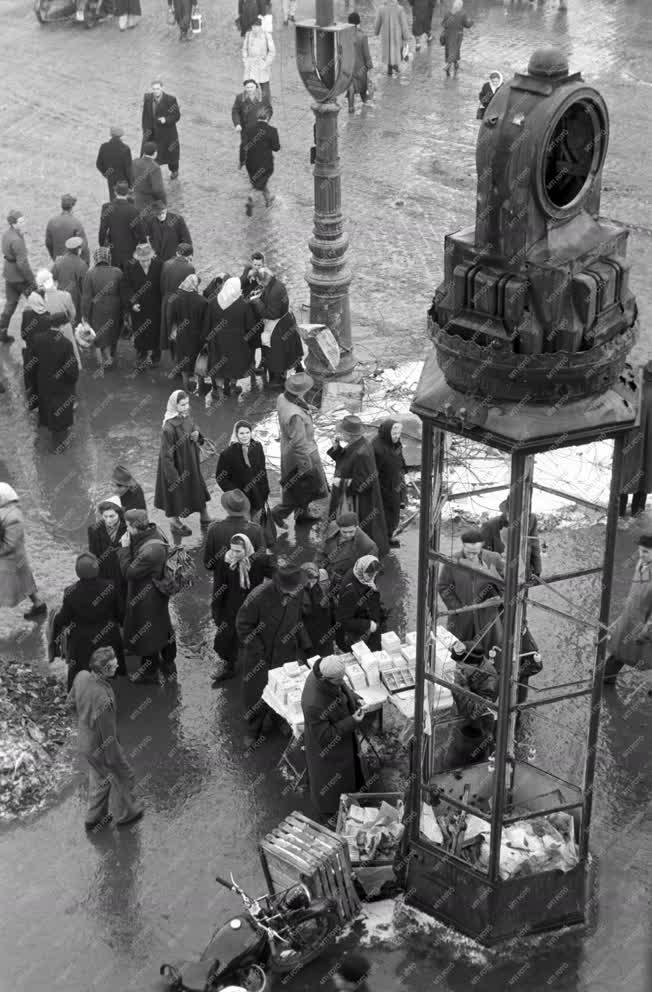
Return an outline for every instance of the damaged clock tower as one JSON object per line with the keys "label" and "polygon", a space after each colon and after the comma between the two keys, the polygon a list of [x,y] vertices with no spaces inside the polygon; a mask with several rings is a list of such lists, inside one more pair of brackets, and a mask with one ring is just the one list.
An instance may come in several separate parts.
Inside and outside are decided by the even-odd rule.
{"label": "damaged clock tower", "polygon": [[[594,777],[609,615],[624,434],[637,422],[640,389],[627,360],[637,335],[637,312],[626,257],[629,230],[599,217],[602,173],[609,139],[609,115],[602,95],[569,70],[565,56],[555,48],[535,51],[526,70],[499,89],[486,110],[477,141],[477,201],[475,225],[444,238],[444,277],[429,312],[429,332],[434,346],[426,362],[412,409],[423,421],[422,488],[419,577],[417,684],[406,884],[408,901],[484,943],[584,922],[589,902],[590,840]],[[482,485],[465,494],[454,493],[447,482],[447,449],[452,435],[501,451],[510,462],[509,498],[510,516],[501,602],[503,627],[498,699],[488,707],[495,715],[495,754],[490,761],[447,767],[438,743],[438,716],[432,699],[438,687],[454,684],[436,661],[436,628],[447,619],[436,594],[440,566],[453,561],[439,546],[443,511],[452,500],[498,488]],[[525,611],[534,612],[540,604],[528,597],[527,538],[536,454],[613,438],[612,475],[601,564],[591,569],[571,570],[549,577],[552,584],[590,573],[601,574],[599,614],[596,618],[589,677],[572,685],[547,685],[528,702],[519,691],[521,640]],[[587,707],[585,747],[574,782],[517,755],[515,728],[520,713],[571,698]],[[569,813],[578,862],[567,871],[545,871],[509,878],[501,869],[501,840],[510,824]],[[484,821],[488,853],[483,868],[466,858],[460,846],[434,842],[423,829],[426,808],[453,810],[464,824],[470,815]]]}

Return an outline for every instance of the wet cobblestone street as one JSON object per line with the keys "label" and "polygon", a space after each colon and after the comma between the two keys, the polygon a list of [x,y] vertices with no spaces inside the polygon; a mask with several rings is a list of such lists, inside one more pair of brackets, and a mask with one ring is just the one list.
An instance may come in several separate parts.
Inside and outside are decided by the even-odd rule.
{"label": "wet cobblestone street", "polygon": [[[193,589],[175,599],[173,612],[180,648],[178,693],[118,684],[124,743],[142,783],[148,813],[138,829],[91,842],[82,834],[83,801],[78,782],[49,811],[0,832],[1,992],[154,992],[159,963],[180,949],[200,952],[218,920],[238,908],[229,896],[215,890],[214,875],[231,871],[253,892],[263,889],[256,843],[294,807],[310,814],[309,802],[285,792],[275,770],[280,745],[244,759],[238,691],[207,692],[213,659],[208,580],[203,574]],[[474,220],[477,92],[491,68],[510,78],[538,47],[554,43],[603,95],[611,113],[611,137],[603,185],[602,214],[630,226],[631,283],[641,311],[641,337],[633,359],[652,359],[649,315],[652,305],[652,210],[649,127],[652,86],[652,11],[649,0],[570,0],[565,14],[554,0],[539,3],[466,1],[476,25],[465,34],[459,78],[445,78],[438,38],[441,7],[434,8],[434,43],[415,54],[396,79],[383,75],[377,37],[370,38],[377,92],[370,105],[339,116],[343,203],[352,271],[351,302],[356,357],[367,367],[393,365],[426,354],[425,314],[443,270],[443,237]],[[170,209],[183,213],[194,239],[196,268],[205,282],[221,269],[237,273],[255,247],[287,285],[297,313],[310,296],[304,279],[312,224],[313,182],[309,158],[314,118],[296,70],[293,33],[283,26],[279,0],[273,0],[277,54],[270,83],[282,150],[276,157],[274,208],[245,217],[246,178],[237,168],[238,142],[229,114],[243,76],[234,0],[214,0],[202,7],[204,32],[185,46],[166,22],[166,0],[142,0],[144,17],[136,30],[120,34],[112,18],[88,32],[71,24],[38,25],[29,0],[3,0],[0,10],[3,52],[12,59],[3,79],[2,216],[13,206],[24,212],[32,268],[48,263],[43,234],[65,191],[77,196],[76,210],[94,249],[105,186],[93,163],[111,124],[120,124],[135,155],[139,152],[141,96],[157,74],[180,103],[181,172],[177,182],[167,182]],[[373,947],[373,991],[502,992],[649,992],[652,834],[650,828],[649,698],[628,675],[605,701],[599,754],[594,845],[600,864],[599,914],[592,933],[488,958],[448,934]],[[123,344],[118,369],[99,380],[88,358],[79,385],[75,440],[63,457],[53,454],[25,411],[19,342],[0,353],[0,474],[21,493],[33,569],[50,603],[59,602],[97,500],[107,494],[111,470],[118,461],[134,467],[152,506],[162,414],[172,385],[163,368],[134,378],[132,346]],[[383,583],[397,628],[415,629],[417,530],[413,526],[386,565]],[[193,399],[193,412],[203,432],[220,447],[241,415],[256,422],[274,408],[275,396],[257,389],[207,411]],[[576,706],[555,711],[555,722],[533,728],[542,760],[572,773],[582,723]],[[47,667],[43,631],[15,610],[0,610],[0,653]],[[547,532],[546,570],[591,563],[605,531],[590,527]],[[537,631],[551,682],[582,669],[583,636],[543,621]],[[652,507],[642,522],[619,534],[613,608],[615,612],[628,592],[636,537],[652,524]],[[331,987],[326,976],[334,958],[332,953],[284,987],[302,992]],[[370,35],[378,5],[335,2],[340,19],[355,8]],[[598,602],[597,584],[583,579],[571,593],[585,604]],[[211,514],[219,517],[219,492],[210,474]],[[315,15],[312,3],[298,0],[298,19]],[[187,547],[198,551],[201,539],[196,520]]]}

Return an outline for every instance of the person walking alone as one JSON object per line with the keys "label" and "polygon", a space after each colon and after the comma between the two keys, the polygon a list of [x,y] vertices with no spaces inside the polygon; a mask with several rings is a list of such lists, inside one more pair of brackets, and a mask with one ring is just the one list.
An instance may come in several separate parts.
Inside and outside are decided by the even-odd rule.
{"label": "person walking alone", "polygon": [[[278,130],[269,123],[269,116],[267,108],[259,108],[256,124],[248,127],[243,131],[240,149],[240,165],[245,165],[252,188],[261,193],[266,207],[271,207],[276,197],[269,191],[268,184],[274,170],[274,152],[280,151],[280,143]],[[253,196],[249,194],[245,207],[247,216],[253,216],[254,202]]]}
{"label": "person walking alone", "polygon": [[387,66],[387,76],[399,75],[399,67],[402,57],[402,49],[409,41],[410,32],[405,10],[399,5],[398,0],[387,0],[377,14],[375,25],[375,34],[381,36],[381,44],[382,60]]}
{"label": "person walking alone", "polygon": [[464,0],[454,0],[451,10],[444,15],[440,40],[444,46],[445,52],[445,74],[450,77],[450,71],[453,67],[454,76],[458,73],[464,29],[473,27],[473,22],[464,11],[463,6]]}
{"label": "person walking alone", "polygon": [[354,40],[355,50],[355,61],[352,79],[347,91],[348,109],[350,114],[354,112],[355,94],[359,95],[363,103],[367,102],[368,96],[369,79],[368,74],[373,67],[373,63],[370,55],[368,39],[360,27],[360,16],[356,11],[348,15],[348,23],[355,26],[355,36]]}
{"label": "person walking alone", "polygon": [[432,40],[432,34],[431,30],[434,7],[435,0],[409,0],[413,10],[413,21],[412,30],[415,41],[415,47],[418,52],[421,47],[420,39],[425,34],[427,39],[427,43],[430,44]]}
{"label": "person walking alone", "polygon": [[405,478],[407,470],[401,442],[402,423],[389,418],[380,423],[377,436],[374,440],[373,447],[390,547],[400,547],[400,542],[394,535],[399,524],[401,507],[405,497]]}
{"label": "person walking alone", "polygon": [[110,139],[100,145],[96,161],[96,168],[107,181],[110,202],[115,199],[115,187],[118,182],[125,182],[129,188],[133,182],[132,152],[130,148],[123,140],[124,130],[118,126],[111,126],[110,131]]}
{"label": "person walking alone", "polygon": [[8,228],[2,235],[3,274],[5,285],[5,303],[0,320],[0,343],[7,344],[13,343],[14,339],[8,332],[10,322],[22,294],[26,296],[35,286],[35,280],[28,258],[24,235],[25,222],[22,212],[14,209],[9,211],[7,218]]}
{"label": "person walking alone", "polygon": [[25,548],[24,520],[17,492],[7,483],[3,481],[0,485],[0,608],[12,608],[28,597],[32,602],[32,606],[24,615],[24,619],[33,620],[46,615],[47,607],[40,595],[30,567]]}
{"label": "person walking alone", "polygon": [[170,521],[170,528],[177,535],[190,536],[193,531],[180,519],[199,511],[202,530],[206,530],[211,522],[205,505],[211,499],[201,471],[200,449],[205,440],[190,417],[190,398],[183,390],[176,390],[169,397],[164,417],[157,471],[154,505],[165,512]]}
{"label": "person walking alone", "polygon": [[156,162],[160,165],[168,165],[171,180],[178,178],[180,154],[180,148],[177,125],[181,115],[177,100],[173,95],[165,93],[160,78],[151,82],[151,92],[145,94],[143,102],[142,121],[143,143],[150,141],[155,142],[157,150]]}

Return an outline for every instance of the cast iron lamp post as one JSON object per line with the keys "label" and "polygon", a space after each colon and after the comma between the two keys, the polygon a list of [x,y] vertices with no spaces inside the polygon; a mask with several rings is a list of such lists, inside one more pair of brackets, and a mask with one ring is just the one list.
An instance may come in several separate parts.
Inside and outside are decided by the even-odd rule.
{"label": "cast iron lamp post", "polygon": [[352,277],[346,258],[348,244],[341,207],[341,174],[338,150],[338,96],[345,92],[352,78],[355,57],[354,42],[355,29],[352,25],[335,23],[333,0],[316,0],[316,19],[296,24],[296,59],[301,78],[313,99],[312,109],[315,115],[314,218],[313,234],[310,240],[311,266],[306,278],[310,288],[310,319],[312,323],[327,325],[334,335],[340,347],[340,362],[334,374],[310,352],[306,363],[309,373],[321,381],[328,378],[343,378],[351,373],[356,363],[353,350],[349,296],[349,287]]}

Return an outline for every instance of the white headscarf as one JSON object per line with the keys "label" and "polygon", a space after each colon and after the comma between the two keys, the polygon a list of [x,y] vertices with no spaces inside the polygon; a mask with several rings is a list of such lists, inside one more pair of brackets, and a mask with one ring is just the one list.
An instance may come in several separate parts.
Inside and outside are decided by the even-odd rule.
{"label": "white headscarf", "polygon": [[179,397],[186,394],[184,390],[176,390],[168,397],[167,405],[163,421],[163,426],[168,421],[180,415],[178,408]]}
{"label": "white headscarf", "polygon": [[452,13],[456,13],[461,11],[463,7],[463,0],[454,0],[451,10]]}
{"label": "white headscarf", "polygon": [[222,310],[226,310],[230,306],[241,296],[241,283],[239,278],[235,277],[228,278],[218,294],[217,299],[218,304]]}
{"label": "white headscarf", "polygon": [[41,268],[36,272],[35,282],[38,290],[49,290],[55,288],[54,279],[49,269]]}
{"label": "white headscarf", "polygon": [[33,290],[29,295],[27,301],[28,308],[39,314],[49,313],[46,304],[40,294]]}
{"label": "white headscarf", "polygon": [[245,554],[243,558],[237,558],[229,547],[224,556],[226,562],[233,571],[238,566],[240,585],[241,589],[246,590],[250,589],[250,582],[249,575],[251,560],[254,550],[252,543],[247,535],[242,533],[236,533],[230,540],[232,543],[236,538],[244,544]]}
{"label": "white headscarf", "polygon": [[[503,85],[503,77],[501,73],[496,70],[492,70],[489,76],[488,81],[493,93],[495,93],[499,87]],[[493,75],[497,76],[499,80],[496,86],[493,85],[491,78],[492,74]]]}
{"label": "white headscarf", "polygon": [[2,482],[0,485],[0,508],[4,508],[8,504],[12,502],[18,502],[19,498],[14,489],[7,483]]}
{"label": "white headscarf", "polygon": [[199,277],[194,273],[189,273],[179,286],[179,290],[190,292],[197,291],[199,284]]}
{"label": "white headscarf", "polygon": [[365,573],[373,561],[378,564],[378,558],[372,555],[365,555],[357,559],[353,567],[353,573],[356,579],[363,584],[376,589],[375,579],[375,575],[370,577]]}

